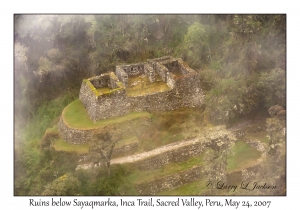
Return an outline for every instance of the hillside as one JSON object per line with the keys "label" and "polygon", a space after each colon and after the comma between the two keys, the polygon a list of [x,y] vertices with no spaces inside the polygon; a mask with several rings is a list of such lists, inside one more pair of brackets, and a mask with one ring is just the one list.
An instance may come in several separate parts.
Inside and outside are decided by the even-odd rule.
{"label": "hillside", "polygon": [[[285,195],[286,178],[286,127],[286,14],[258,14],[188,15],[163,14],[155,15],[102,15],[16,15],[14,17],[14,132],[15,170],[14,195],[189,195]],[[215,184],[219,180],[238,185],[242,179],[251,182],[257,179],[277,185],[276,189],[266,192],[262,190],[251,191],[240,189],[230,191],[206,188],[208,182]],[[122,100],[109,103],[102,98],[104,103],[96,104],[87,109],[90,102],[81,102],[80,91],[84,80],[89,87],[90,78],[97,78],[101,75],[104,86],[95,88],[96,96],[122,96]],[[92,167],[100,162],[99,145],[96,136],[102,141],[108,139],[114,142],[114,151],[111,155],[111,172],[109,177],[106,167]],[[163,56],[169,56],[180,59],[179,63],[171,59],[170,63],[152,65],[154,60]],[[196,72],[191,75],[192,80],[178,81],[189,73],[188,66]],[[62,135],[61,127],[69,130]],[[133,75],[143,70],[145,74]],[[123,85],[128,85],[128,91],[123,89]],[[103,113],[98,114],[102,107]],[[123,70],[128,74],[128,80]]]}

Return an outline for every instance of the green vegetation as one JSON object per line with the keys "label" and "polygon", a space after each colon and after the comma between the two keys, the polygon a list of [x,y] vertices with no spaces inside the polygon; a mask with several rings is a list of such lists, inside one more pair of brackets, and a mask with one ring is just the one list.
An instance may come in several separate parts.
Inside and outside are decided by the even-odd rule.
{"label": "green vegetation", "polygon": [[248,133],[245,135],[245,139],[246,138],[254,140],[257,140],[263,143],[265,143],[266,146],[269,142],[269,139],[267,137],[268,133],[265,131],[259,131],[261,132],[252,133]]}
{"label": "green vegetation", "polygon": [[76,152],[78,154],[86,154],[88,151],[89,145],[87,144],[77,145],[68,143],[62,139],[60,138],[54,142],[53,146],[55,150],[59,151],[72,152]]}
{"label": "green vegetation", "polygon": [[119,87],[113,89],[111,88],[106,87],[98,88],[96,89],[97,93],[96,95],[99,96],[104,95],[108,95],[118,91],[119,90],[123,89],[124,87],[123,88],[123,83],[118,82],[117,85],[118,83]]}
{"label": "green vegetation", "polygon": [[159,80],[158,80],[153,83],[150,82],[147,76],[142,77],[140,76],[136,76],[132,77],[129,77],[128,80],[128,88],[126,88],[126,91],[127,95],[132,97],[136,96],[140,96],[149,94],[157,92],[162,92],[170,90],[166,83]]}
{"label": "green vegetation", "polygon": [[99,95],[106,94],[108,94],[112,92],[112,89],[107,87],[101,87],[103,88],[99,88],[95,89],[97,90]]}
{"label": "green vegetation", "polygon": [[66,107],[63,113],[63,116],[65,121],[70,127],[82,129],[89,129],[102,127],[106,125],[116,124],[134,120],[134,119],[143,118],[149,118],[150,116],[151,115],[147,112],[132,112],[126,115],[120,117],[116,117],[103,120],[100,120],[95,123],[90,119],[86,110],[80,100],[78,99],[73,102]]}
{"label": "green vegetation", "polygon": [[138,138],[135,136],[129,136],[131,137],[124,138],[118,142],[117,142],[115,147],[117,148],[121,147],[125,145],[131,144],[137,142],[138,142]]}
{"label": "green vegetation", "polygon": [[204,180],[206,179],[200,179],[200,180],[186,184],[187,185],[180,186],[176,188],[171,190],[163,191],[157,194],[158,196],[162,196],[166,195],[175,196],[181,195],[184,196],[189,195],[187,196],[196,195],[203,195],[207,189],[206,184],[207,186],[207,182]]}
{"label": "green vegetation", "polygon": [[123,133],[120,129],[113,125],[111,126],[106,126],[100,129],[95,129],[93,132],[91,140],[89,144],[89,152],[88,154],[92,163],[98,165],[98,166],[101,164],[106,166],[107,170],[108,176],[110,176],[110,172],[111,160],[114,148],[117,142],[119,142],[122,138]]}
{"label": "green vegetation", "polygon": [[[34,114],[33,118],[21,129],[22,121],[16,115],[15,130],[15,150],[16,154],[15,159],[15,174],[19,177],[16,181],[15,187],[16,193],[22,195],[37,194],[38,188],[44,186],[45,178],[43,182],[40,178],[37,178],[37,175],[42,174],[50,166],[45,166],[45,164],[49,165],[49,150],[47,154],[42,152],[40,147],[44,146],[41,141],[45,133],[47,128],[52,127],[46,131],[49,133],[56,133],[57,129],[54,125],[58,124],[58,118],[65,106],[75,99],[75,95],[70,92],[44,104]],[[66,169],[61,167],[60,171],[64,171]],[[59,157],[63,153],[60,153],[55,156]],[[63,164],[61,163],[56,165],[59,167]],[[74,157],[69,157],[70,161]],[[25,167],[27,171],[23,171]],[[34,182],[35,187],[32,186]],[[62,156],[61,160],[64,160]],[[72,167],[71,163],[69,166]]]}
{"label": "green vegetation", "polygon": [[[261,156],[260,152],[251,147],[243,141],[237,141],[233,147],[233,149],[234,155],[229,156],[228,159],[227,171],[228,173],[244,169],[256,163]],[[204,195],[207,190],[206,183],[207,185],[207,180],[203,178],[197,181],[189,183],[167,191],[163,191],[157,194],[158,195]],[[221,191],[221,189],[218,195],[222,195],[224,192],[224,195],[228,195],[227,191]],[[182,163],[188,163],[191,161],[189,160],[184,162]],[[201,157],[201,164],[204,164]],[[147,173],[151,174],[151,171]]]}
{"label": "green vegetation", "polygon": [[189,63],[192,68],[196,68],[200,66],[201,66],[202,62],[205,61],[207,56],[211,56],[210,53],[208,41],[209,40],[206,32],[202,24],[198,22],[194,22],[193,24],[189,26],[187,33],[184,37],[184,39],[182,45],[182,51],[186,56],[188,64]]}
{"label": "green vegetation", "polygon": [[[142,133],[138,133],[132,136],[125,136],[121,142],[128,141],[126,142],[135,141],[134,139],[138,139],[139,143],[139,151],[148,151],[160,146],[175,142],[187,138],[195,137],[200,131],[202,116],[198,109],[182,109],[166,112],[159,112],[151,114],[147,112],[132,112],[126,115],[120,117],[116,117],[98,121],[94,123],[89,117],[86,110],[80,101],[81,100],[75,100],[66,107],[63,113],[64,120],[71,128],[88,129],[94,129],[103,127],[107,125],[114,125],[118,124],[122,129],[127,129],[126,126],[130,126],[139,130],[142,121],[151,119],[152,124],[146,128]],[[115,146],[119,147],[120,143]]]}
{"label": "green vegetation", "polygon": [[145,182],[152,181],[159,178],[176,173],[192,168],[194,166],[203,164],[202,161],[203,155],[200,155],[195,157],[188,159],[190,160],[175,163],[171,163],[167,165],[165,165],[158,169],[147,171],[134,170],[127,178],[133,184],[140,184]]}
{"label": "green vegetation", "polygon": [[[68,143],[62,139],[60,138],[54,142],[53,145],[54,149],[58,151],[73,152],[75,152],[79,154],[84,154],[88,153],[89,145],[87,144],[83,144],[77,145]],[[130,144],[138,141],[139,140],[135,137],[131,137],[120,141],[116,144],[115,148],[118,148],[128,144]]]}
{"label": "green vegetation", "polygon": [[191,138],[195,137],[201,133],[202,121],[202,115],[201,110],[197,109],[181,109],[177,110],[164,112],[157,112],[152,114],[151,119],[151,125],[147,127],[147,129],[138,136],[139,142],[139,148],[143,151],[148,151],[156,148],[160,146],[168,144],[185,139]]}
{"label": "green vegetation", "polygon": [[99,92],[89,80],[85,79],[82,81],[85,82],[88,86],[94,93],[96,96],[99,96]]}
{"label": "green vegetation", "polygon": [[[69,125],[83,129],[98,128],[107,125],[127,123],[139,130],[142,126],[139,120],[151,119],[152,124],[146,132],[139,132],[124,137],[122,141],[139,141],[139,150],[146,151],[176,141],[201,135],[202,126],[209,125],[225,124],[229,126],[240,119],[262,118],[268,114],[267,109],[275,104],[286,108],[286,15],[279,14],[179,15],[38,15],[23,15],[14,15],[14,88],[15,186],[15,195],[67,194],[93,195],[111,195],[136,194],[131,185],[124,177],[128,175],[130,170],[120,166],[112,167],[112,177],[103,176],[104,172],[92,170],[87,172],[75,171],[80,148],[72,149],[57,138],[56,125],[63,110],[67,105],[63,116]],[[76,99],[83,79],[111,71],[119,64],[143,62],[149,59],[167,55],[181,58],[199,73],[202,88],[205,92],[205,103],[200,109],[178,110],[170,112],[150,114],[146,112],[132,113],[122,117],[109,119],[94,123],[88,117],[81,103]],[[285,187],[285,155],[282,144],[284,142],[283,131],[275,131],[280,123],[273,119],[268,121],[269,142],[263,133],[250,134],[245,137],[257,139],[269,147],[270,153],[265,160],[264,172],[276,171],[280,176],[277,183]],[[236,154],[228,159],[228,170],[235,170],[254,161],[260,154],[240,142],[236,143],[235,150]],[[132,96],[167,90],[168,87],[157,82],[149,86],[142,83],[130,87]],[[201,194],[202,185],[201,181],[181,187],[169,194]],[[263,173],[257,178],[275,178],[268,173]],[[61,181],[59,177],[64,177],[71,182]],[[78,183],[73,189],[70,182]],[[285,191],[284,187],[277,190]],[[52,140],[55,148],[51,147]]]}
{"label": "green vegetation", "polygon": [[229,156],[228,159],[227,171],[230,172],[237,170],[242,170],[240,169],[246,168],[252,165],[257,162],[258,158],[262,157],[261,156],[261,153],[255,149],[251,147],[243,141],[237,141],[234,147],[233,148],[233,152],[234,154]]}

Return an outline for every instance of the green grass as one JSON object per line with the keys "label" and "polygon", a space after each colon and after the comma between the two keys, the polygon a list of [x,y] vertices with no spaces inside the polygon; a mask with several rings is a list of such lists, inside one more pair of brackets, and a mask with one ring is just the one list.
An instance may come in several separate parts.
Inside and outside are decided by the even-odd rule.
{"label": "green grass", "polygon": [[140,138],[139,147],[144,151],[148,151],[156,148],[160,146],[168,144],[188,138],[192,138],[198,135],[200,135],[202,128],[201,122],[200,111],[196,109],[180,109],[171,111],[163,112],[157,112],[152,115],[152,125],[144,132]]}
{"label": "green grass", "polygon": [[[133,76],[128,78],[128,86],[126,89],[126,91],[127,95],[132,97],[136,96],[140,96],[144,95],[158,92],[162,92],[167,91],[171,89],[172,88],[168,87],[166,83],[162,81],[156,81],[152,83],[149,80],[147,76],[143,77],[139,76]],[[136,85],[132,86],[133,83],[137,83]]]}
{"label": "green grass", "polygon": [[56,125],[52,126],[54,127],[48,128],[47,128],[45,133],[49,133],[54,132],[58,133],[58,126]]}
{"label": "green grass", "polygon": [[62,139],[61,138],[54,142],[53,147],[58,151],[73,152],[77,152],[79,154],[83,154],[88,153],[89,147],[89,145],[88,144],[84,144],[78,145],[68,143]]}
{"label": "green grass", "polygon": [[245,137],[245,138],[249,138],[254,140],[255,139],[259,140],[260,142],[268,144],[269,143],[269,139],[266,137],[268,134],[268,132],[266,131],[261,131],[259,132],[246,134]]}
{"label": "green grass", "polygon": [[162,195],[168,195],[172,196],[185,195],[200,195],[204,193],[207,190],[206,185],[207,184],[205,180],[206,179],[201,179],[194,182],[189,183],[182,186],[180,186],[171,190],[163,191],[157,194],[157,195],[161,196]]}
{"label": "green grass", "polygon": [[[260,152],[251,147],[243,141],[237,141],[233,149],[235,153],[235,155],[229,156],[228,161],[227,172],[230,172],[243,169],[248,167],[252,164],[256,162],[259,157],[262,156]],[[163,191],[157,194],[158,195],[200,195],[204,193],[207,189],[206,187],[206,183],[207,183],[205,179],[201,179],[194,182],[189,183],[185,185],[167,191]],[[220,193],[222,193],[221,190]]]}
{"label": "green grass", "polygon": [[249,146],[246,142],[242,141],[237,141],[233,148],[234,154],[229,156],[228,159],[227,171],[230,172],[240,170],[244,168],[246,168],[250,166],[256,162],[259,157],[260,159],[261,154],[259,151]]}
{"label": "green grass", "polygon": [[82,129],[90,129],[102,127],[108,125],[121,123],[139,118],[146,117],[150,117],[150,114],[147,112],[132,112],[126,115],[119,117],[115,117],[103,120],[100,120],[95,123],[90,119],[88,114],[86,110],[80,100],[78,99],[68,105],[64,110],[63,115],[65,122],[69,126],[73,128]]}
{"label": "green grass", "polygon": [[112,90],[111,88],[105,87],[101,87],[103,88],[99,88],[95,89],[97,90],[99,95],[106,94],[110,93]]}
{"label": "green grass", "polygon": [[[83,154],[88,153],[89,147],[89,145],[87,144],[77,144],[79,145],[69,143],[60,138],[54,142],[53,146],[57,151],[74,152],[75,152],[79,154]],[[116,148],[118,148],[131,143],[137,142],[139,140],[135,137],[130,137],[132,138],[127,138],[118,142],[115,147]]]}
{"label": "green grass", "polygon": [[121,140],[118,142],[117,143],[115,146],[115,148],[118,148],[123,146],[126,145],[136,142],[138,142],[138,138],[135,136],[134,136]]}
{"label": "green grass", "polygon": [[198,155],[200,156],[193,157],[186,161],[174,163],[171,163],[162,167],[158,169],[146,171],[141,171],[136,169],[133,173],[128,176],[128,180],[132,183],[135,184],[139,184],[160,178],[171,174],[181,172],[179,171],[184,171],[191,168],[196,165],[201,165],[202,161],[203,155]]}

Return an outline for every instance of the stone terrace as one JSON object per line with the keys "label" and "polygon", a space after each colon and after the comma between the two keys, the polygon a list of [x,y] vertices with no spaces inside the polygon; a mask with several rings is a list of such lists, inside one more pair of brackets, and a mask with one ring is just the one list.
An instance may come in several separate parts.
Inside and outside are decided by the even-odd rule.
{"label": "stone terrace", "polygon": [[200,87],[200,80],[198,74],[180,59],[176,59],[170,56],[167,56],[159,58],[153,59],[148,59],[146,63],[140,63],[116,66],[115,72],[104,74],[84,80],[81,87],[79,97],[86,109],[91,119],[95,121],[112,117],[124,115],[132,111],[164,111],[177,109],[183,107],[193,107],[202,105],[204,98],[203,92]]}

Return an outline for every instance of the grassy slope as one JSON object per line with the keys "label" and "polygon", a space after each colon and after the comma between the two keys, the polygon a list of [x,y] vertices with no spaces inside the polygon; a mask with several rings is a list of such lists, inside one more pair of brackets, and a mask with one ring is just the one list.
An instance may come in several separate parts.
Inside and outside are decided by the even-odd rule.
{"label": "grassy slope", "polygon": [[255,149],[251,147],[243,141],[237,141],[233,148],[234,154],[229,156],[228,159],[227,171],[230,172],[237,170],[239,170],[245,168],[254,164],[261,155],[261,153]]}
{"label": "grassy slope", "polygon": [[205,192],[207,188],[206,187],[206,183],[205,179],[200,179],[200,180],[193,182],[187,184],[176,188],[172,190],[163,191],[157,194],[158,195],[169,195],[173,196],[184,195],[199,195]]}
{"label": "grassy slope", "polygon": [[77,152],[79,154],[84,154],[88,152],[89,146],[87,144],[79,145],[71,144],[64,141],[63,139],[59,138],[53,145],[53,148],[54,146],[55,150],[60,151],[73,152]]}
{"label": "grassy slope", "polygon": [[[240,170],[249,166],[257,161],[261,154],[260,152],[254,149],[248,145],[243,141],[237,141],[232,151],[236,154],[231,156],[228,159],[228,165],[227,170],[228,172],[238,170]],[[160,192],[158,195],[199,195],[205,192],[206,188],[206,182],[208,182],[204,179],[202,179],[186,184],[187,185],[180,186],[171,190],[165,191]],[[159,175],[156,176],[159,177]]]}
{"label": "grassy slope", "polygon": [[174,163],[171,163],[162,167],[158,169],[147,171],[134,170],[128,177],[128,181],[129,180],[134,184],[138,184],[149,181],[154,180],[158,178],[182,171],[184,171],[191,168],[196,165],[201,165],[202,161],[203,155],[198,155],[200,156],[193,157],[186,161]]}
{"label": "grassy slope", "polygon": [[109,119],[101,120],[98,121],[94,123],[89,117],[87,112],[80,100],[78,99],[73,102],[66,107],[63,113],[63,116],[65,121],[69,126],[73,128],[84,129],[90,129],[102,127],[108,125],[125,122],[128,121],[142,117],[150,117],[150,114],[147,112],[132,112],[126,115],[119,117],[114,117]]}
{"label": "grassy slope", "polygon": [[[200,116],[199,110],[195,109],[182,109],[165,112],[159,112],[150,114],[147,112],[132,112],[126,115],[98,121],[94,123],[89,117],[83,105],[80,100],[76,100],[71,103],[64,109],[63,116],[66,123],[72,128],[85,129],[91,129],[100,128],[106,125],[117,124],[121,128],[130,126],[138,129],[142,122],[151,118],[151,126],[138,137],[136,136],[129,136],[125,133],[122,141],[116,146],[118,147],[123,145],[128,142],[131,143],[135,141],[139,141],[139,148],[140,152],[147,151],[154,149],[157,147],[178,141],[187,138],[194,137],[201,130],[200,126],[202,118]],[[63,145],[62,142],[58,142],[56,146],[57,149],[66,147],[67,145]]]}
{"label": "grassy slope", "polygon": [[[97,122],[94,124],[88,117],[87,113],[82,104],[78,99],[65,108],[64,116],[67,121],[67,123],[73,127],[84,129],[100,127],[110,124],[126,122],[141,117],[150,117],[150,114],[146,112],[132,113],[121,117],[117,117]],[[193,122],[192,126],[196,128],[195,114],[195,110],[176,110],[176,111],[154,114],[153,118],[153,123],[157,123],[157,126],[161,128],[161,126],[165,127],[164,123],[170,120],[169,118],[174,119],[172,123],[166,127],[166,129],[161,130],[161,135],[157,136],[162,138],[158,138],[161,144],[169,143],[166,137],[172,137],[172,141],[176,140],[175,136],[185,131],[182,130],[178,133],[173,131],[172,127],[179,128],[189,122]],[[148,171],[144,171],[134,170],[128,177],[131,183],[136,184],[142,183],[175,173],[186,170],[196,165],[202,164],[202,156],[194,157],[186,161],[178,163],[172,163],[159,169]],[[238,141],[234,147],[234,156],[229,157],[228,162],[228,171],[238,170],[247,166],[255,162],[260,157],[260,153],[246,144],[244,141]],[[205,180],[198,180],[200,181],[193,182],[169,191],[161,192],[160,195],[186,195],[199,194],[206,189],[205,186]],[[67,151],[76,151],[80,154],[86,152],[88,149],[88,145],[71,145],[60,139],[54,145],[56,149]],[[123,140],[121,144],[129,143],[138,139],[135,137],[131,137]],[[263,132],[260,136],[264,136]]]}
{"label": "grassy slope", "polygon": [[249,133],[245,135],[245,138],[254,139],[252,140],[256,139],[265,144],[268,144],[269,143],[269,139],[267,138],[268,132],[266,131],[261,131],[259,132],[253,133]]}
{"label": "grassy slope", "polygon": [[[77,145],[68,143],[61,138],[59,138],[54,142],[53,146],[55,150],[60,151],[71,152],[75,152],[79,154],[84,154],[88,153],[89,147],[89,145],[87,144],[79,144]],[[118,148],[131,143],[137,142],[139,140],[134,136],[131,137],[123,139],[116,144],[115,148]]]}

